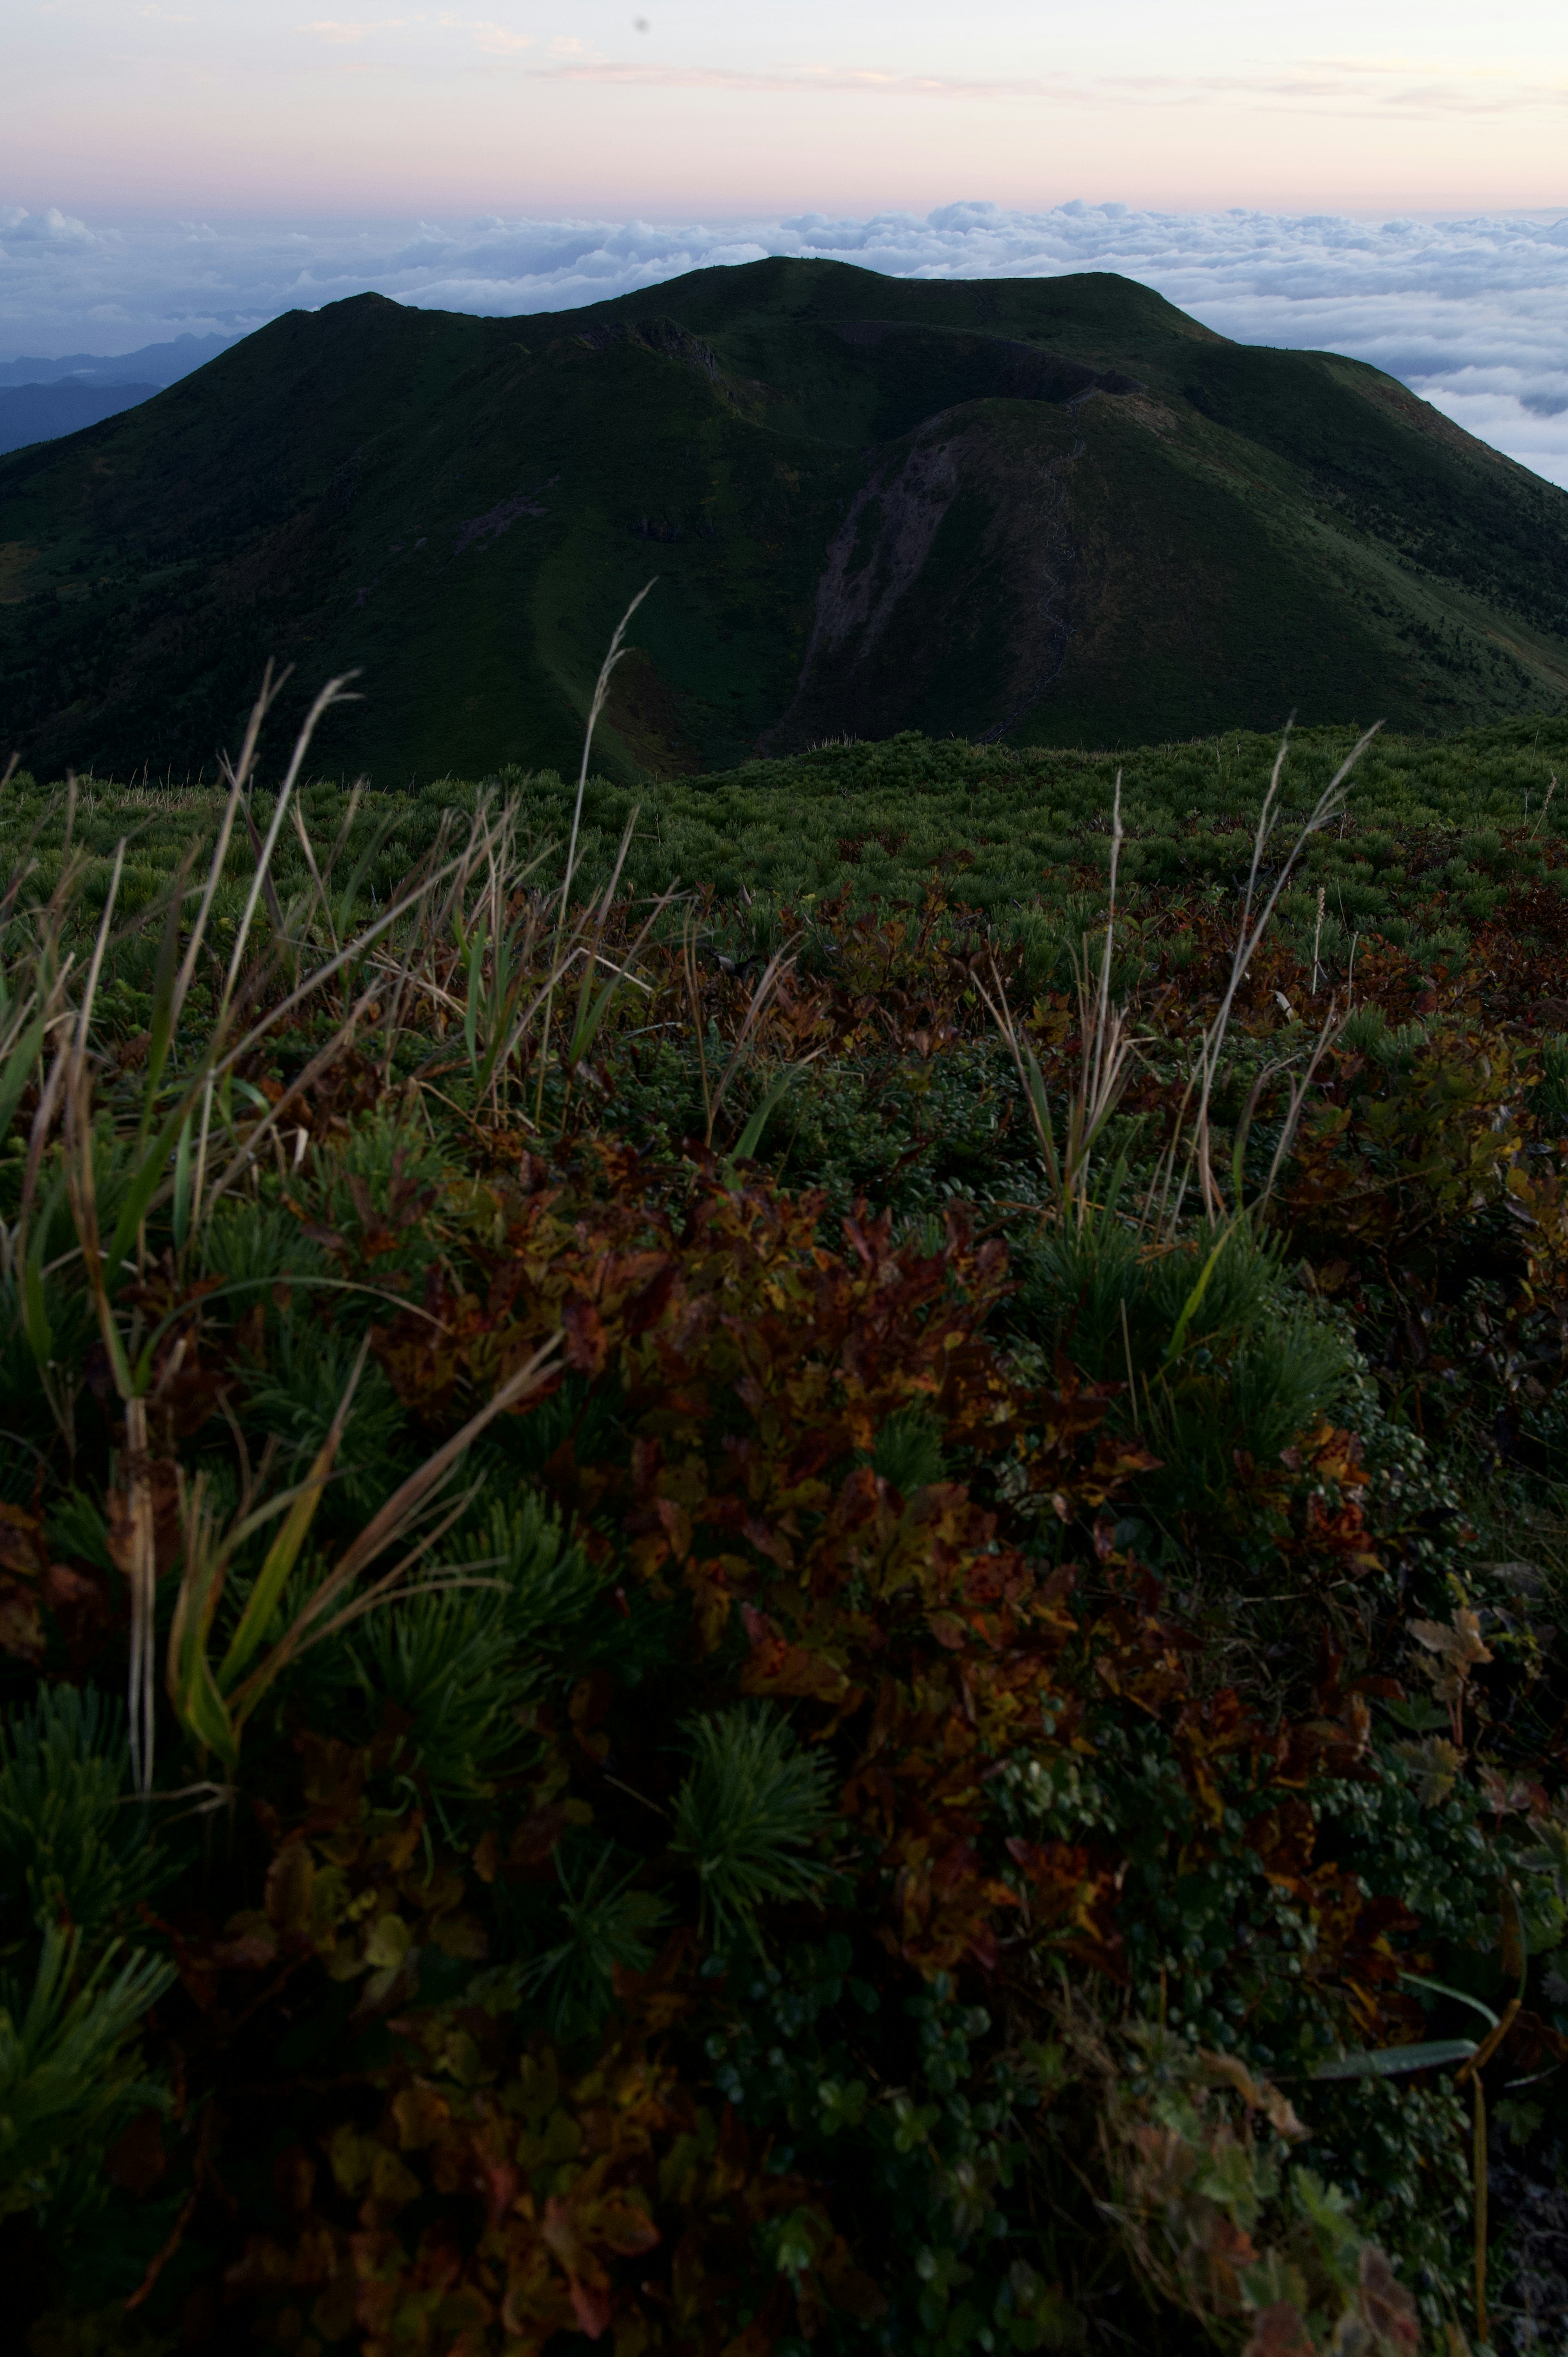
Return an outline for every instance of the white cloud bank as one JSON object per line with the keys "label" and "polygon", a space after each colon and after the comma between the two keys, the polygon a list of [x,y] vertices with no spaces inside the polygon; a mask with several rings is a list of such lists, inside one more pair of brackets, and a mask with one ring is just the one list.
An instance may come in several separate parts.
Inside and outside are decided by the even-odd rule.
{"label": "white cloud bank", "polygon": [[1152,286],[1217,330],[1243,341],[1345,351],[1387,369],[1472,432],[1568,489],[1568,219],[1353,220],[1329,215],[1179,214],[1070,203],[1039,214],[960,202],[922,217],[893,213],[861,221],[816,216],[714,226],[489,219],[462,226],[337,225],[313,230],[197,224],[96,226],[61,214],[0,206],[0,357],[85,350],[116,353],[181,333],[244,330],[295,307],[311,308],[368,288],[423,307],[504,315],[568,308],[659,283],[694,268],[787,253],[843,260],[892,274],[929,279],[1052,275],[1088,269],[1114,270]]}

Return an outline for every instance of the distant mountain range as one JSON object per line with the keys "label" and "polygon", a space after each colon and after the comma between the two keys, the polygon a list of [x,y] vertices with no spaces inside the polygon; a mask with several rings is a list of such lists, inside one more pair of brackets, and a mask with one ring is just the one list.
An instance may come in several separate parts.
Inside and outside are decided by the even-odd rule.
{"label": "distant mountain range", "polygon": [[74,433],[132,407],[161,389],[154,383],[91,384],[70,382],[49,384],[27,384],[0,389],[0,454]]}
{"label": "distant mountain range", "polygon": [[1117,746],[1302,719],[1437,729],[1568,705],[1568,495],[1470,437],[1377,369],[1344,358],[1230,344],[1142,286],[1107,274],[982,284],[896,280],[839,264],[775,260],[696,272],[660,289],[562,314],[491,320],[405,308],[371,295],[279,319],[120,416],[0,460],[0,733],[33,768],[197,769],[237,734],[266,658],[295,663],[293,709],[330,673],[357,666],[361,701],[329,716],[323,764],[371,770],[378,782],[573,762],[600,653],[627,597],[656,574],[599,738],[603,765],[620,774],[693,772],[844,734],[871,738],[909,728],[982,740]]}
{"label": "distant mountain range", "polygon": [[98,385],[150,385],[158,389],[175,382],[244,339],[213,333],[200,338],[187,332],[175,339],[115,356],[80,353],[54,359],[22,357],[0,362],[0,387],[59,382],[66,380]]}
{"label": "distant mountain range", "polygon": [[0,454],[69,434],[131,407],[197,369],[242,339],[215,334],[200,338],[187,333],[178,339],[118,356],[75,354],[61,359],[21,358],[0,363]]}

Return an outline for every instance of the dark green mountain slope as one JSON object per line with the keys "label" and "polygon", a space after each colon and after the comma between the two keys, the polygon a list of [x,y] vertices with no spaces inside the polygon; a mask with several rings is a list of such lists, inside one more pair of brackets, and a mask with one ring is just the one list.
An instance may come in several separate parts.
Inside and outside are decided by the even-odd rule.
{"label": "dark green mountain slope", "polygon": [[365,701],[331,717],[322,755],[392,784],[412,776],[571,761],[605,639],[630,593],[657,573],[600,744],[607,767],[690,772],[833,737],[918,729],[1025,743],[1137,743],[1236,726],[1386,717],[1407,729],[1469,725],[1568,702],[1568,496],[1471,439],[1378,371],[1343,359],[1229,345],[1147,290],[1112,275],[938,285],[783,259],[694,274],[658,291],[560,315],[490,320],[406,309],[372,296],[285,317],[130,414],[0,462],[0,730],[33,767],[196,768],[235,734],[267,655],[295,663],[297,693],[355,665]]}

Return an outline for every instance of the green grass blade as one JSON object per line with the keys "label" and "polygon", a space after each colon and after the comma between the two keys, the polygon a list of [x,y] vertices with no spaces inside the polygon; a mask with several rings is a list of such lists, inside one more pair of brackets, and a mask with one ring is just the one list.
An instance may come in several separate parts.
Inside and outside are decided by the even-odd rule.
{"label": "green grass blade", "polygon": [[1061,1174],[1045,1079],[1032,1043],[1024,1039],[1020,1043],[1025,1081],[1032,1117],[1050,1187],[1059,1200],[1062,1193]]}
{"label": "green grass blade", "polygon": [[328,1434],[278,1534],[271,1545],[217,1675],[220,1690],[229,1692],[262,1642],[303,1546],[331,1472],[369,1347],[365,1343]]}
{"label": "green grass blade", "polygon": [[1183,1304],[1162,1362],[1162,1368],[1167,1370],[1180,1358],[1189,1324],[1200,1306],[1222,1252],[1233,1230],[1229,1223],[1222,1231],[1210,1252],[1196,1282]]}
{"label": "green grass blade", "polygon": [[188,1092],[166,1120],[156,1137],[144,1153],[133,1176],[105,1257],[109,1282],[114,1283],[133,1244],[141,1223],[166,1173],[169,1157],[176,1150],[181,1133],[188,1127],[193,1092]]}
{"label": "green grass blade", "polygon": [[230,1690],[263,1641],[314,1519],[336,1451],[336,1431],[324,1445],[268,1552],[218,1674],[220,1690]]}
{"label": "green grass blade", "polygon": [[369,843],[352,870],[338,899],[333,920],[339,938],[347,934],[352,923],[354,908],[367,874],[398,825],[397,814],[383,814],[372,830]]}
{"label": "green grass blade", "polygon": [[179,941],[179,923],[186,868],[183,865],[177,875],[166,911],[155,974],[148,1053],[144,1080],[144,1107],[138,1135],[145,1139],[154,1119],[156,1093],[173,1039]]}
{"label": "green grass blade", "polygon": [[1315,2080],[1346,2080],[1392,2077],[1466,2061],[1477,2050],[1476,2042],[1461,2038],[1392,2048],[1358,2051],[1320,2064],[1313,2073]]}
{"label": "green grass blade", "polygon": [[40,1012],[27,1028],[14,1046],[0,1077],[0,1140],[7,1135],[15,1110],[46,1037],[48,1020],[47,1012]]}
{"label": "green grass blade", "polygon": [[1491,2030],[1499,2027],[1498,2016],[1482,2000],[1466,1992],[1432,1978],[1405,1972],[1399,1975],[1402,1982],[1447,1997],[1463,2005],[1481,2017]]}
{"label": "green grass blade", "polygon": [[188,1110],[181,1125],[176,1148],[172,1224],[177,1251],[183,1253],[188,1238],[191,1203],[192,1168],[191,1112]]}
{"label": "green grass blade", "polygon": [[619,988],[620,977],[617,974],[591,998],[580,1003],[578,1017],[567,1048],[567,1061],[575,1067],[588,1053]]}
{"label": "green grass blade", "polygon": [[47,1234],[61,1189],[58,1187],[39,1215],[31,1238],[22,1269],[23,1319],[29,1348],[39,1372],[46,1370],[53,1361],[55,1340],[45,1306],[42,1270]]}
{"label": "green grass blade", "polygon": [[206,1648],[204,1628],[188,1628],[184,1631],[174,1674],[170,1681],[170,1700],[184,1727],[201,1745],[217,1755],[230,1770],[235,1766],[238,1754],[238,1739],[224,1700],[214,1677]]}
{"label": "green grass blade", "polygon": [[733,1159],[743,1160],[755,1157],[771,1115],[788,1092],[794,1075],[787,1071],[774,1084],[750,1115],[735,1146]]}
{"label": "green grass blade", "polygon": [[481,997],[483,993],[483,960],[486,942],[486,926],[481,917],[465,943],[464,955],[467,970],[467,989],[464,1019],[464,1034],[470,1069],[477,1068],[478,1058],[477,1046]]}

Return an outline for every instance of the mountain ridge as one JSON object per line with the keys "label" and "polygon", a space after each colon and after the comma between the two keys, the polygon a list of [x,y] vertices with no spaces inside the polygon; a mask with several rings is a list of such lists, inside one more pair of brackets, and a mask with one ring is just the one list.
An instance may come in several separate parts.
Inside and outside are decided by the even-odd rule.
{"label": "mountain ridge", "polygon": [[1302,718],[1447,728],[1568,703],[1568,495],[1479,443],[1365,362],[1231,344],[1145,288],[1104,272],[1053,280],[908,282],[843,264],[776,260],[710,270],[571,312],[499,319],[412,310],[373,295],[285,316],[132,412],[0,462],[0,671],[10,737],[31,765],[197,767],[236,731],[267,657],[296,664],[290,697],[349,667],[365,701],[330,716],[322,759],[381,780],[570,761],[607,634],[630,596],[657,572],[599,739],[609,772],[693,773],[828,737],[918,729],[988,741],[1124,744]]}

